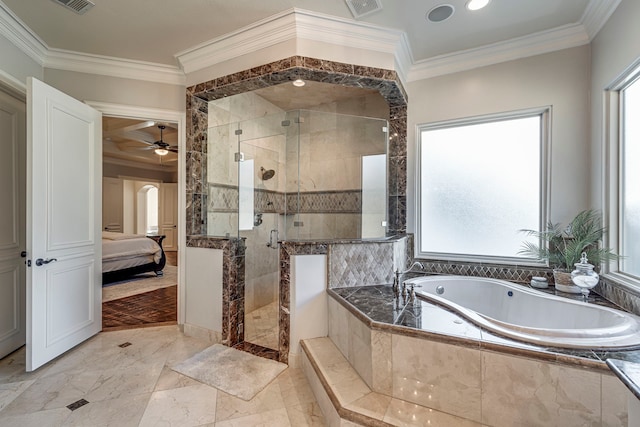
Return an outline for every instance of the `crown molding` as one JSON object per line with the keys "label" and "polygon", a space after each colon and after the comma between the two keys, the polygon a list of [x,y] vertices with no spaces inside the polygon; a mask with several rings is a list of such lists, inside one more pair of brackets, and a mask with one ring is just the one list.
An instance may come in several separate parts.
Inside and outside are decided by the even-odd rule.
{"label": "crown molding", "polygon": [[19,49],[37,63],[42,66],[47,55],[48,47],[45,42],[32,32],[30,28],[23,22],[0,0],[0,35],[4,36]]}
{"label": "crown molding", "polygon": [[115,77],[141,80],[178,85],[186,85],[186,76],[177,66],[173,66],[104,56],[87,54],[51,48],[23,22],[0,0],[0,34],[6,38],[26,55],[45,68],[57,69]]}
{"label": "crown molding", "polygon": [[178,53],[175,56],[182,68],[186,74],[233,59],[239,56],[252,53],[264,48],[296,38],[295,25],[295,19],[292,9],[257,22],[225,35],[202,43]]}
{"label": "crown molding", "polygon": [[111,164],[120,166],[129,167],[140,169],[150,170],[158,172],[166,172],[173,173],[177,172],[177,161],[173,161],[174,165],[170,165],[166,164],[162,165],[148,162],[142,160],[138,161],[116,157],[113,157],[105,154],[103,157],[103,163]]}
{"label": "crown molding", "polygon": [[541,32],[503,42],[496,43],[481,47],[457,52],[451,54],[443,55],[417,62],[412,66],[408,76],[408,81],[414,81],[443,75],[467,70],[556,51],[586,44],[590,41],[583,24],[573,24],[546,31]]}
{"label": "crown molding", "polygon": [[[219,38],[213,39],[176,54],[176,58],[181,65],[186,74],[193,72],[290,40],[303,39],[317,41],[393,55],[397,63],[404,69],[409,68],[411,57],[407,39],[403,31],[387,29],[361,22],[353,21],[294,8],[255,23]],[[399,50],[402,55],[396,55]]]}
{"label": "crown molding", "polygon": [[580,21],[584,26],[588,35],[590,40],[594,38],[614,12],[621,2],[621,0],[608,0],[604,1],[600,0],[591,0],[587,6]]}
{"label": "crown molding", "polygon": [[177,85],[186,85],[186,76],[178,67],[135,60],[80,53],[58,49],[50,48],[43,65],[47,68],[114,77],[149,81]]}
{"label": "crown molding", "polygon": [[569,48],[587,44],[594,38],[619,5],[622,0],[590,0],[579,22],[526,36],[506,41],[435,57],[413,63],[407,77],[407,81],[413,81],[472,69],[480,67]]}
{"label": "crown molding", "polygon": [[32,31],[0,0],[0,33],[27,55],[43,67],[47,68],[178,85],[186,85],[186,74],[208,67],[291,40],[302,39],[316,41],[392,55],[395,69],[402,81],[412,81],[475,68],[577,46],[589,43],[620,4],[621,0],[591,0],[578,23],[507,41],[414,62],[405,32],[380,27],[362,22],[320,14],[300,9],[290,9],[223,36],[192,47],[175,55],[180,67],[97,55],[93,55],[51,48]]}

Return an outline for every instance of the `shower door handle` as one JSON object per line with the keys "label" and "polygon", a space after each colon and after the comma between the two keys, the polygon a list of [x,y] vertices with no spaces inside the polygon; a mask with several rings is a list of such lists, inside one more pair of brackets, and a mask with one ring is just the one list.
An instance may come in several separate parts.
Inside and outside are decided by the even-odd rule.
{"label": "shower door handle", "polygon": [[[267,244],[268,247],[273,248],[277,248],[278,238],[278,230],[276,229],[274,229],[270,231],[269,241]],[[274,232],[275,234],[275,240],[274,237]]]}

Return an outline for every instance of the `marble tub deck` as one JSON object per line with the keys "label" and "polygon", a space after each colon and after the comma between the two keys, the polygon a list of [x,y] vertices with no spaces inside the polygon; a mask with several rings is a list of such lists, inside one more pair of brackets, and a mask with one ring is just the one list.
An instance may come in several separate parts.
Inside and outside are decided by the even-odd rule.
{"label": "marble tub deck", "polygon": [[[610,371],[605,362],[609,357],[629,362],[640,363],[640,349],[610,350],[571,349],[540,346],[517,341],[497,335],[482,329],[455,313],[416,297],[412,298],[395,293],[390,285],[370,285],[357,287],[335,288],[327,290],[331,296],[365,324],[374,329],[417,337],[423,337],[442,342],[524,356],[540,360],[594,368],[603,371]],[[620,309],[601,297],[592,293],[588,302]],[[571,299],[580,299],[582,296],[560,293],[551,287],[545,291]]]}
{"label": "marble tub deck", "polygon": [[24,347],[0,360],[0,425],[25,427],[58,426],[218,426],[324,426],[325,422],[311,389],[301,370],[289,367],[250,401],[245,401],[172,371],[169,367],[192,356],[210,346],[210,342],[185,336],[176,325],[101,333],[32,373],[25,372]]}

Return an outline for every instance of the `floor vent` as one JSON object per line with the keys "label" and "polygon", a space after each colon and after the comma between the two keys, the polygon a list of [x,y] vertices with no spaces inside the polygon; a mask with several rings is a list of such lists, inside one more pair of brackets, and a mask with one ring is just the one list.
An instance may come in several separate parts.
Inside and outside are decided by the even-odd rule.
{"label": "floor vent", "polygon": [[355,19],[358,19],[368,15],[382,10],[381,0],[345,0],[347,5]]}
{"label": "floor vent", "polygon": [[88,401],[84,399],[80,399],[80,400],[66,406],[69,410],[74,411],[79,408],[89,403]]}
{"label": "floor vent", "polygon": [[84,14],[96,4],[88,0],[51,0],[79,14]]}

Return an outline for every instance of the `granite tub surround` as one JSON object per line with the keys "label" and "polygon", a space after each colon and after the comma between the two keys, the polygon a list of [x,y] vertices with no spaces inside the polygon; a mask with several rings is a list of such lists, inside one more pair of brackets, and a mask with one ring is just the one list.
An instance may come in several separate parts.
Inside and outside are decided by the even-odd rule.
{"label": "granite tub surround", "polygon": [[[567,426],[590,425],[626,426],[627,407],[624,387],[610,372],[603,361],[612,354],[553,350],[515,342],[482,331],[455,314],[417,299],[399,297],[394,299],[394,292],[387,286],[329,289],[329,337],[371,390],[389,397],[457,416],[488,426],[547,425]],[[640,351],[614,352],[622,358],[640,360]]]}

